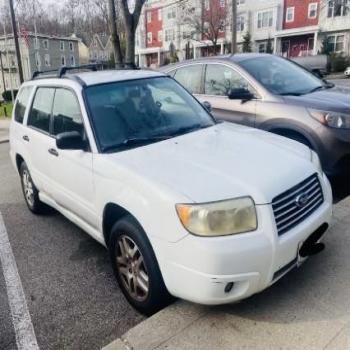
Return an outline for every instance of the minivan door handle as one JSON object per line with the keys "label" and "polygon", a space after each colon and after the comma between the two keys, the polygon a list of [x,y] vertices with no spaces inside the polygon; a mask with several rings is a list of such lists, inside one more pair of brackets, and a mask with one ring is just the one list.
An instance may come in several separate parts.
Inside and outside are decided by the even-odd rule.
{"label": "minivan door handle", "polygon": [[59,154],[56,149],[51,148],[51,149],[48,150],[49,153],[54,156],[58,157],[59,155]]}
{"label": "minivan door handle", "polygon": [[29,137],[26,135],[24,135],[23,138],[24,141],[29,142]]}

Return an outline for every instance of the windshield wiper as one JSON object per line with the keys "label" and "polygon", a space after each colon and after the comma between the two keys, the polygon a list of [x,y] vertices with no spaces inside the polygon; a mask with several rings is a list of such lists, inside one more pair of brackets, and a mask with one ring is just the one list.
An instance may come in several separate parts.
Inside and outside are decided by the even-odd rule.
{"label": "windshield wiper", "polygon": [[194,125],[185,127],[181,127],[176,130],[173,132],[171,134],[172,137],[177,136],[184,135],[182,134],[190,133],[190,132],[202,129],[212,126],[213,125],[206,125],[196,124]]}
{"label": "windshield wiper", "polygon": [[301,96],[302,94],[303,93],[295,92],[283,92],[285,93],[281,93],[278,95],[285,96]]}
{"label": "windshield wiper", "polygon": [[325,85],[322,85],[318,86],[314,88],[307,92],[307,94],[312,93],[317,91],[322,90],[325,88]]}
{"label": "windshield wiper", "polygon": [[151,136],[149,137],[129,138],[120,143],[103,147],[102,150],[103,153],[114,150],[126,149],[131,147],[144,145],[164,140],[171,138],[168,136]]}

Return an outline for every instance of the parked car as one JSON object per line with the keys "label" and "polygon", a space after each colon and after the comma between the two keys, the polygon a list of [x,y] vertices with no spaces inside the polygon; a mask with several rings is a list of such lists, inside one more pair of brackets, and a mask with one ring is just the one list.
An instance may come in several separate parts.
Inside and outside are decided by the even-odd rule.
{"label": "parked car", "polygon": [[169,301],[170,295],[204,304],[222,304],[245,298],[268,287],[307,257],[324,249],[321,239],[331,221],[332,195],[329,183],[321,168],[317,154],[301,144],[276,135],[228,123],[216,123],[210,114],[179,84],[164,74],[150,71],[106,71],[69,74],[64,68],[56,78],[40,76],[22,85],[14,110],[10,133],[11,158],[20,176],[25,200],[29,209],[36,214],[44,212],[46,204],[56,209],[109,249],[110,259],[119,285],[129,302],[140,311],[149,314],[159,309]]}
{"label": "parked car", "polygon": [[306,70],[289,60],[273,55],[251,53],[253,54],[238,54],[231,56],[211,57],[190,61],[186,61],[173,65],[164,67],[160,70],[172,76],[179,82],[199,100],[211,104],[214,116],[220,119],[261,129],[294,139],[308,146],[318,153],[321,159],[322,165],[327,175],[350,175],[350,89],[345,87],[336,87],[332,84],[317,78]]}
{"label": "parked car", "polygon": [[344,75],[348,78],[350,78],[350,67],[349,67],[345,70]]}
{"label": "parked car", "polygon": [[329,73],[330,69],[330,63],[329,56],[327,55],[316,55],[312,56],[307,56],[295,57],[291,58],[291,60],[308,70],[315,75],[320,78],[322,78]]}

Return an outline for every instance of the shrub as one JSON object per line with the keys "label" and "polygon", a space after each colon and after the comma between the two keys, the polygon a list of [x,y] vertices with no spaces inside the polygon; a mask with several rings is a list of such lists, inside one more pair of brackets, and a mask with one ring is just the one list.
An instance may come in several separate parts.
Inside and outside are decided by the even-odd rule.
{"label": "shrub", "polygon": [[332,53],[330,56],[330,60],[331,72],[341,72],[345,71],[346,68],[350,66],[350,57],[345,56],[341,54]]}
{"label": "shrub", "polygon": [[[7,102],[12,101],[12,95],[10,90],[6,90],[8,91],[4,91],[2,94],[3,99]],[[19,90],[13,90],[14,96],[16,98],[18,91]]]}

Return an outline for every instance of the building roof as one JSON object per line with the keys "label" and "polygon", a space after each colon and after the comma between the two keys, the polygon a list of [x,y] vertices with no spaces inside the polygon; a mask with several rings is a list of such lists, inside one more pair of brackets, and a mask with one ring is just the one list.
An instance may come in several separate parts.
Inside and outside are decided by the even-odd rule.
{"label": "building roof", "polygon": [[[81,39],[74,36],[69,36],[71,37],[63,36],[42,34],[38,33],[36,34],[32,32],[28,32],[28,34],[26,34],[30,37],[34,37],[37,36],[40,40],[40,38],[58,40],[79,41]],[[2,35],[0,36],[0,40],[2,40],[6,38],[9,39],[9,38],[13,38],[13,34],[10,34],[6,35]]]}

